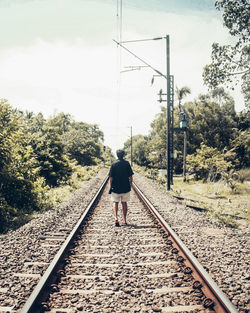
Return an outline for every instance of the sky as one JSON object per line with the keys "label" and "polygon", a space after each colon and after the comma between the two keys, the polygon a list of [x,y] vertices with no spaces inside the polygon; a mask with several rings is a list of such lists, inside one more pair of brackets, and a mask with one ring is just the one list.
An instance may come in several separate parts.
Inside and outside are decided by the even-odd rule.
{"label": "sky", "polygon": [[[62,112],[71,114],[75,120],[98,125],[104,133],[104,144],[115,150],[123,147],[123,143],[130,138],[131,130],[133,135],[150,133],[150,124],[160,111],[161,105],[158,101],[158,94],[160,89],[166,90],[166,79],[155,76],[153,86],[151,81],[156,72],[147,67],[137,67],[145,65],[124,49],[118,47],[114,41],[130,41],[170,36],[170,72],[174,77],[175,87],[189,86],[193,93],[184,100],[192,102],[199,94],[207,92],[207,87],[203,85],[202,74],[203,67],[211,62],[211,43],[230,44],[233,40],[223,25],[221,13],[215,9],[213,0],[0,0],[0,98],[7,99],[12,106],[24,111],[41,112],[46,117]],[[164,74],[166,73],[166,39],[158,40],[139,41],[123,44],[129,50],[156,69]],[[236,111],[244,109],[243,99],[238,90],[231,94],[235,99]],[[134,65],[138,70],[131,70]]]}

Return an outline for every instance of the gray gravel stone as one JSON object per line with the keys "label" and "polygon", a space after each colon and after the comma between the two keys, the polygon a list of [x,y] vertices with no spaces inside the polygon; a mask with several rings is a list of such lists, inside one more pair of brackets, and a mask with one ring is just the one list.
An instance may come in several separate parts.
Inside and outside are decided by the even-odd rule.
{"label": "gray gravel stone", "polygon": [[[134,174],[134,180],[135,182],[161,214],[186,245],[198,259],[205,269],[207,269],[213,279],[234,304],[241,313],[246,313],[250,311],[249,287],[249,261],[249,250],[250,242],[248,229],[242,230],[233,229],[210,219],[203,213],[194,210],[186,206],[180,201],[169,195],[164,187],[158,185],[153,181],[138,174]],[[238,288],[231,288],[237,284]],[[237,301],[239,297],[242,301]],[[189,229],[193,229],[190,233]]]}

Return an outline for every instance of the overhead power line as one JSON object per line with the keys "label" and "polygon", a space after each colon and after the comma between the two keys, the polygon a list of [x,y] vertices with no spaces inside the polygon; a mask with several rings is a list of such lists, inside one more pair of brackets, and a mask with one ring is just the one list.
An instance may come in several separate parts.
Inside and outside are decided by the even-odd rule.
{"label": "overhead power line", "polygon": [[165,78],[166,78],[166,75],[165,75],[153,67],[148,63],[139,57],[127,48],[120,43],[113,39],[113,41],[117,43],[117,45],[121,46],[124,49],[138,59],[147,66],[154,70],[156,73]]}

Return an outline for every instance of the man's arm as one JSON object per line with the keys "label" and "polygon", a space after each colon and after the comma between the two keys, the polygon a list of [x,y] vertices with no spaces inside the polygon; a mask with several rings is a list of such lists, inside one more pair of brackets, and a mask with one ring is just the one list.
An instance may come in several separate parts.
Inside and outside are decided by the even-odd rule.
{"label": "man's arm", "polygon": [[132,186],[133,178],[132,174],[129,178],[130,186]]}
{"label": "man's arm", "polygon": [[110,184],[109,193],[110,195],[112,193],[111,189],[112,185],[113,177],[110,176],[109,179]]}

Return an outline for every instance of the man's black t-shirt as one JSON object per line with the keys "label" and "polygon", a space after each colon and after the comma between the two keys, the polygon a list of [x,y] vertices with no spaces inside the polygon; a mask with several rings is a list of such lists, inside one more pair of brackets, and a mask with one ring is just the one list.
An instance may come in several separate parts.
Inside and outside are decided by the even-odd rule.
{"label": "man's black t-shirt", "polygon": [[129,177],[133,175],[134,174],[128,161],[127,161],[123,159],[119,159],[112,163],[109,173],[109,177],[113,178],[111,186],[111,191],[118,194],[122,193],[126,193],[130,191],[131,189],[129,179]]}

